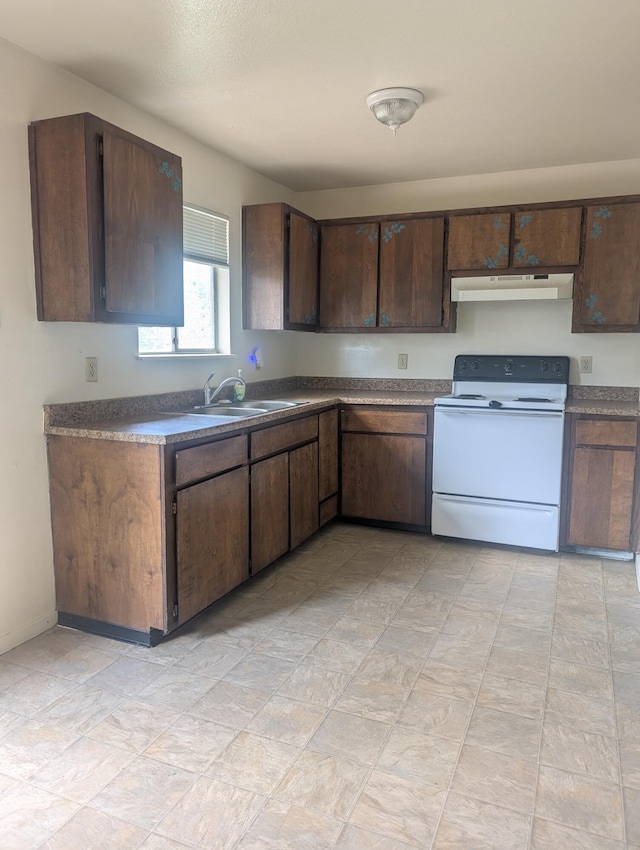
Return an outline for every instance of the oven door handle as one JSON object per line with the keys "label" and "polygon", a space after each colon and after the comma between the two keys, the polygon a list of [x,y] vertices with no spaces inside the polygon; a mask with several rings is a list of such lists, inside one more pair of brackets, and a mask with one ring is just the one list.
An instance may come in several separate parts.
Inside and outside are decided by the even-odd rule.
{"label": "oven door handle", "polygon": [[473,408],[436,407],[436,413],[440,414],[461,415],[472,415],[511,416],[536,418],[541,416],[555,418],[562,418],[564,414],[560,411],[526,410],[516,410]]}

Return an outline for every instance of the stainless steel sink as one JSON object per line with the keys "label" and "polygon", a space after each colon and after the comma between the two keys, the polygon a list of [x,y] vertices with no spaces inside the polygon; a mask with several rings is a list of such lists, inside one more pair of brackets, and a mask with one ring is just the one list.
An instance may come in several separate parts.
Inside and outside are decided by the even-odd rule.
{"label": "stainless steel sink", "polygon": [[271,412],[296,407],[305,402],[271,401],[256,400],[235,402],[231,404],[227,403],[220,403],[197,406],[181,412],[185,414],[207,416],[218,416],[234,418],[246,418]]}

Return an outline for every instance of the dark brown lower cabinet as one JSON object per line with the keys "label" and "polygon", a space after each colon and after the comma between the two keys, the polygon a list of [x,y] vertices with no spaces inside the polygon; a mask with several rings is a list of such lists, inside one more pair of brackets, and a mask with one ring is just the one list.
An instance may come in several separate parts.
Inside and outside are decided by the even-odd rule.
{"label": "dark brown lower cabinet", "polygon": [[314,442],[289,452],[290,515],[290,548],[294,549],[319,529],[318,466],[318,443]]}
{"label": "dark brown lower cabinet", "polygon": [[254,464],[251,468],[251,569],[254,574],[288,551],[289,547],[289,454],[285,452]]}
{"label": "dark brown lower cabinet", "polygon": [[184,489],[177,494],[177,521],[176,530],[179,621],[184,622],[249,578],[249,481],[248,470],[246,466]]}
{"label": "dark brown lower cabinet", "polygon": [[426,525],[427,483],[427,469],[426,413],[420,412],[385,411],[353,408],[342,412],[342,516],[421,526]]}
{"label": "dark brown lower cabinet", "polygon": [[587,419],[576,417],[572,429],[573,444],[570,477],[567,495],[568,517],[566,541],[567,545],[628,551],[635,549],[638,544],[634,540],[634,498],[637,436],[637,422],[633,420]]}
{"label": "dark brown lower cabinet", "polygon": [[319,414],[318,441],[318,497],[320,504],[320,525],[326,524],[338,514],[339,467],[338,412],[336,408]]}

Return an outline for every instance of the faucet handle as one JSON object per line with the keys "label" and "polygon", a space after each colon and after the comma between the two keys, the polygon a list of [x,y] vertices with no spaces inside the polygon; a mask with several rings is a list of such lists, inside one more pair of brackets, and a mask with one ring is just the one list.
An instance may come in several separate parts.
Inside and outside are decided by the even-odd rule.
{"label": "faucet handle", "polygon": [[205,382],[205,386],[208,386],[211,380],[215,375],[215,371],[213,371],[209,376]]}

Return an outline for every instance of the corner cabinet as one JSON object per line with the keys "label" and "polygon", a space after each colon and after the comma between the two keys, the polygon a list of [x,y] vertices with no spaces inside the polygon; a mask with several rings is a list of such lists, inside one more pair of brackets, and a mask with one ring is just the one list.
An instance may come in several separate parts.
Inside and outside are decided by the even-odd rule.
{"label": "corner cabinet", "polygon": [[586,211],[584,260],[574,301],[573,332],[640,332],[640,203],[605,204],[588,207]]}
{"label": "corner cabinet", "polygon": [[30,164],[38,320],[47,321],[72,321],[175,326],[183,325],[182,171],[181,158],[87,113],[33,122],[29,128]]}
{"label": "corner cabinet", "polygon": [[449,300],[445,294],[443,264],[444,240],[444,218],[401,218],[351,224],[324,224],[321,229],[320,282],[320,327],[325,330],[431,331],[453,329]]}
{"label": "corner cabinet", "polygon": [[566,526],[565,543],[570,546],[633,551],[637,549],[637,524],[634,518],[638,435],[638,420],[607,417],[599,418],[575,415],[570,420],[569,447],[566,494]]}
{"label": "corner cabinet", "polygon": [[318,229],[314,220],[284,204],[276,203],[243,207],[243,325],[244,329],[293,330],[314,331],[317,325],[318,307],[318,260],[319,240]]}
{"label": "corner cabinet", "polygon": [[430,478],[427,471],[427,414],[423,411],[391,411],[364,407],[344,409],[341,415],[342,497],[341,513],[343,517],[423,527],[429,524]]}

